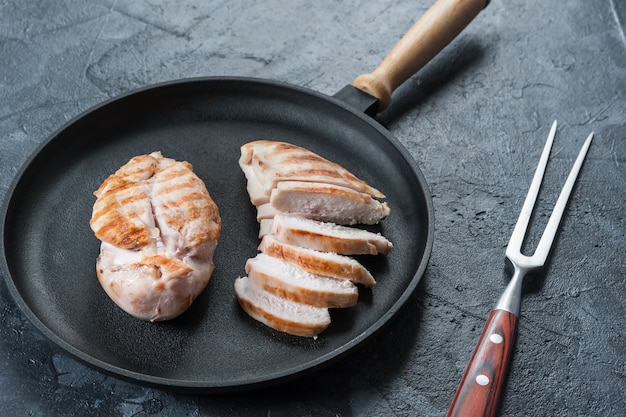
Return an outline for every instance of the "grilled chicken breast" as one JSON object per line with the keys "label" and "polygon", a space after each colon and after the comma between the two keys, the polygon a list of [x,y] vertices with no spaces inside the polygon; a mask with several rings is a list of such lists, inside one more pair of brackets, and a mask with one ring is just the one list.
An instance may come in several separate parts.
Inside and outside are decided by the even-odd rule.
{"label": "grilled chicken breast", "polygon": [[211,198],[204,184],[193,172],[190,164],[163,157],[159,151],[135,157],[104,181],[94,194],[97,198],[94,205],[90,225],[97,238],[102,241],[100,253],[96,262],[97,275],[104,290],[118,306],[128,313],[143,320],[156,321],[172,319],[186,310],[207,285],[214,269],[213,257],[221,231],[221,219],[216,205]]}

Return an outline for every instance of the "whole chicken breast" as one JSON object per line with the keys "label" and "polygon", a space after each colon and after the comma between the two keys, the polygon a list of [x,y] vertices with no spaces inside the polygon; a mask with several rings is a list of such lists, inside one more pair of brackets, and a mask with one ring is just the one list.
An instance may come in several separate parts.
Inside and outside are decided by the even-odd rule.
{"label": "whole chicken breast", "polygon": [[213,257],[221,231],[221,220],[217,207],[202,181],[193,173],[191,164],[163,157],[159,151],[135,157],[105,180],[94,193],[97,198],[94,204],[90,225],[97,238],[102,241],[100,253],[96,262],[97,276],[102,286],[111,299],[126,312],[143,320],[156,321],[168,320],[178,316],[186,310],[207,285],[214,269]]}

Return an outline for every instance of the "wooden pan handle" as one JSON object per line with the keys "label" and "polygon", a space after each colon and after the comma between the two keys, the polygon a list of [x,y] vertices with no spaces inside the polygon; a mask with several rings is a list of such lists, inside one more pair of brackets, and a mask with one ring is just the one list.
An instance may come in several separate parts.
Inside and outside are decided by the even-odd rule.
{"label": "wooden pan handle", "polygon": [[491,313],[487,321],[461,381],[446,417],[473,417],[494,416],[498,405],[514,343],[518,320],[517,315],[505,310],[495,309]]}
{"label": "wooden pan handle", "polygon": [[371,73],[361,75],[354,80],[353,86],[375,97],[379,100],[378,112],[382,111],[389,105],[393,91],[428,62],[462,31],[487,4],[489,0],[437,0],[431,7],[409,30],[395,46],[378,67]]}

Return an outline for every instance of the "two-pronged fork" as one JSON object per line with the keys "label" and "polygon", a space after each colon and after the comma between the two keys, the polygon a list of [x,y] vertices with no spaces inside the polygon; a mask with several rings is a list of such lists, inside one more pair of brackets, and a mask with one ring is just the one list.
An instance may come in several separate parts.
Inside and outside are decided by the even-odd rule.
{"label": "two-pronged fork", "polygon": [[552,126],[529,190],[506,250],[506,257],[513,267],[513,276],[495,307],[491,312],[479,339],[449,410],[447,416],[493,416],[496,410],[514,343],[522,296],[522,280],[528,273],[543,267],[547,258],[568,200],[594,134],[588,136],[576,160],[561,192],[533,256],[522,255],[521,249],[529,222],[542,181],[556,131],[557,124],[555,120]]}

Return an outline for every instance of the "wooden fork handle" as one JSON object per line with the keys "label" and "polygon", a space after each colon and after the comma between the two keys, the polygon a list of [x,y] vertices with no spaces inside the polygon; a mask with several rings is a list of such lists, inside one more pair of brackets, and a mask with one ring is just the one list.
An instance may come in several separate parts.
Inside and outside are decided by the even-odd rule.
{"label": "wooden fork handle", "polygon": [[494,416],[498,405],[514,343],[518,321],[518,316],[506,310],[494,309],[491,313],[485,325],[457,391],[447,415],[448,417],[457,416],[469,417],[482,416]]}

